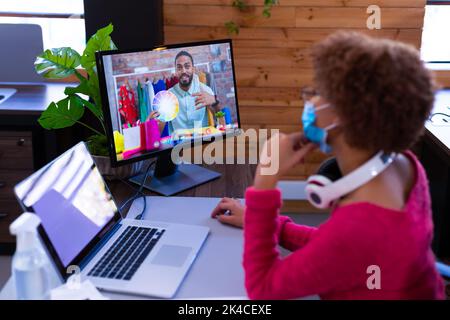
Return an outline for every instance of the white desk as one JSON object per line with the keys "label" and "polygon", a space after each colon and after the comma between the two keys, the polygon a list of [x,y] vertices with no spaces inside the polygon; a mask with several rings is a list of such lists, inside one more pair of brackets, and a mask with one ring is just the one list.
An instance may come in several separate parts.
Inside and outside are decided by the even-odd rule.
{"label": "white desk", "polygon": [[[221,198],[161,197],[147,197],[147,208],[144,219],[156,220],[177,223],[201,225],[210,227],[210,233],[192,266],[174,298],[179,299],[224,298],[230,297],[235,298],[245,298],[246,294],[244,286],[244,275],[242,266],[243,238],[242,230],[224,225],[214,219],[209,218],[211,212]],[[0,299],[15,299],[15,290],[11,277],[0,293]],[[142,299],[143,297],[121,294],[103,292],[105,296],[114,299]],[[128,217],[133,217],[141,210],[143,202],[141,198],[134,203],[128,213]],[[53,270],[54,282],[57,278],[57,273]]]}

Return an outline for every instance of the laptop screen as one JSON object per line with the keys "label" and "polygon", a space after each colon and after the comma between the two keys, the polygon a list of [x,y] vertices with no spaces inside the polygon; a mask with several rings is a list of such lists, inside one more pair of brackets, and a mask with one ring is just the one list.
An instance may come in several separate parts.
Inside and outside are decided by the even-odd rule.
{"label": "laptop screen", "polygon": [[111,222],[115,221],[114,217],[119,216],[117,207],[84,143],[79,143],[58,158],[23,181],[15,187],[15,193],[25,209],[38,215],[41,220],[41,236],[44,231],[43,239],[54,259],[56,254],[58,267],[65,270],[70,265],[79,257],[83,250],[93,245],[97,236]]}

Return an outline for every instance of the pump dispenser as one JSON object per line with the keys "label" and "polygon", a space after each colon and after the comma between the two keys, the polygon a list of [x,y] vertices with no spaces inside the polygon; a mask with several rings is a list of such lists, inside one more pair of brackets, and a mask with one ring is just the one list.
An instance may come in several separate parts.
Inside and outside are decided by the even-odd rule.
{"label": "pump dispenser", "polygon": [[37,229],[41,222],[39,217],[36,214],[25,212],[16,219],[10,226],[10,233],[17,237],[17,242],[16,251],[12,260],[12,271],[13,279],[15,284],[17,299],[22,300],[34,300],[49,299],[50,284],[48,260],[45,253],[41,247],[39,241],[37,234]]}

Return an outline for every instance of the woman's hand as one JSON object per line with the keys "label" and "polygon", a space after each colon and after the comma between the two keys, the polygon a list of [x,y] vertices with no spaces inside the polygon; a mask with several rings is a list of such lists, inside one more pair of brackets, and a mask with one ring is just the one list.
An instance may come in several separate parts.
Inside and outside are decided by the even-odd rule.
{"label": "woman's hand", "polygon": [[222,223],[231,225],[237,227],[242,228],[244,223],[244,216],[245,206],[241,204],[239,200],[224,197],[212,212],[210,217],[218,219]]}
{"label": "woman's hand", "polygon": [[[313,150],[317,146],[305,140],[303,133],[285,134],[281,133],[273,136],[270,140],[266,141],[260,156],[260,163],[257,168],[254,183],[254,187],[257,189],[273,189],[275,188],[280,177],[286,174],[290,169],[303,162],[305,156]],[[269,166],[275,169],[273,173],[268,174],[263,170]]]}

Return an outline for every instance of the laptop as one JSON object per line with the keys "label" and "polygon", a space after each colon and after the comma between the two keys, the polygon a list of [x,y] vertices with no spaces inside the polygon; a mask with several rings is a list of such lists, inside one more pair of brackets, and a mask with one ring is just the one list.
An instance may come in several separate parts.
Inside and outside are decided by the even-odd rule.
{"label": "laptop", "polygon": [[173,297],[195,259],[209,232],[207,227],[191,225],[185,225],[145,220],[126,219],[122,217],[114,200],[85,144],[82,141],[14,187],[15,193],[24,210],[37,214],[42,220],[38,230],[44,246],[56,267],[62,280],[66,280],[79,267],[82,279],[89,279],[97,288],[109,291],[165,298]]}

